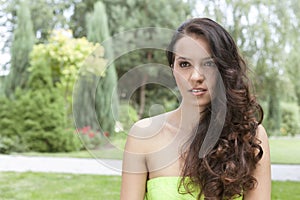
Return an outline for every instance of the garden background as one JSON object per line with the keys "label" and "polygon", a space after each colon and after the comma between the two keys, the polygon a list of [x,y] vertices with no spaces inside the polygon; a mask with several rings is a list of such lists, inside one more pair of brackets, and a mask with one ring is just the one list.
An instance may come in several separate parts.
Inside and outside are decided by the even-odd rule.
{"label": "garden background", "polygon": [[[13,154],[76,157],[91,157],[121,159],[127,131],[133,123],[139,119],[174,109],[178,106],[178,99],[174,92],[176,87],[170,89],[157,84],[143,84],[132,94],[122,90],[118,95],[112,95],[119,86],[117,81],[133,67],[143,64],[156,63],[167,64],[164,51],[157,49],[141,49],[130,52],[117,59],[106,68],[107,61],[114,56],[109,43],[101,43],[119,33],[137,28],[154,27],[174,29],[187,18],[198,16],[212,18],[224,26],[231,33],[251,68],[250,76],[259,101],[264,108],[265,118],[263,123],[270,137],[272,163],[300,164],[300,156],[294,153],[299,150],[300,138],[300,65],[299,50],[300,6],[297,0],[280,1],[274,0],[248,1],[228,0],[204,1],[188,0],[158,0],[154,1],[140,0],[37,0],[33,1],[23,0],[1,0],[0,9],[1,58],[0,73],[0,154]],[[25,173],[1,173],[1,183],[12,186],[0,187],[1,195],[7,193],[6,199],[48,199],[33,192],[36,186],[29,184],[41,180],[45,186],[42,193],[50,195],[55,191],[53,199],[81,199],[78,188],[82,189],[86,199],[112,199],[117,199],[120,185],[120,177],[62,175]],[[279,195],[294,195],[295,188],[299,187],[299,182],[274,182],[273,199],[296,199],[292,197]],[[150,70],[148,74],[140,76],[142,84],[153,78],[167,77],[171,75],[158,73]],[[73,187],[68,191],[60,190],[59,184],[65,185],[64,178],[71,181]],[[92,106],[81,106],[91,104],[91,95],[96,95]],[[24,189],[23,184],[29,187]]]}

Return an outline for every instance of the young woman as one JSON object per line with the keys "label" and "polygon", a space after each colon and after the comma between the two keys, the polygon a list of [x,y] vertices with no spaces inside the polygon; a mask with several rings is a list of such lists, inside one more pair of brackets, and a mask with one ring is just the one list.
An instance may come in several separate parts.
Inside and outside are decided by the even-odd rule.
{"label": "young woman", "polygon": [[262,109],[250,92],[250,88],[247,76],[247,65],[239,53],[236,45],[229,33],[217,23],[207,18],[195,18],[185,22],[177,29],[167,50],[167,57],[182,98],[179,108],[170,112],[139,121],[131,128],[127,141],[124,154],[121,195],[121,200],[156,200],[195,199],[220,200],[227,199],[264,200],[270,199],[271,188],[270,161],[268,141],[266,132],[261,124],[263,116]]}

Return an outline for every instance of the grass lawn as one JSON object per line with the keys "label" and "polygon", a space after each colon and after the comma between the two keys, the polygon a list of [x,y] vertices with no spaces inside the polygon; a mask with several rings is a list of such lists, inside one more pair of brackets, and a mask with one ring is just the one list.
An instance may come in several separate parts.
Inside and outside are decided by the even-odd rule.
{"label": "grass lawn", "polygon": [[300,189],[299,191],[300,186],[300,182],[284,181],[286,182],[273,181],[272,184],[272,200],[300,200]]}
{"label": "grass lawn", "polygon": [[120,176],[108,176],[86,175],[62,174],[40,173],[30,173],[32,172],[20,173],[6,172],[4,173],[0,173],[0,188],[1,200],[97,200],[95,199],[104,200],[112,200],[119,199],[120,186],[121,180]]}
{"label": "grass lawn", "polygon": [[300,153],[298,153],[300,150],[300,138],[298,137],[293,138],[289,137],[282,137],[278,138],[270,138],[269,140],[270,144],[271,162],[275,164],[300,164]]}
{"label": "grass lawn", "polygon": [[[121,176],[110,176],[88,175],[59,174],[43,173],[34,173],[28,172],[24,173],[2,172],[0,175],[0,188],[1,200],[61,200],[93,200],[97,199],[102,200],[118,200],[119,196],[121,180]],[[300,200],[300,182],[280,182],[276,181],[272,183],[272,200]]]}

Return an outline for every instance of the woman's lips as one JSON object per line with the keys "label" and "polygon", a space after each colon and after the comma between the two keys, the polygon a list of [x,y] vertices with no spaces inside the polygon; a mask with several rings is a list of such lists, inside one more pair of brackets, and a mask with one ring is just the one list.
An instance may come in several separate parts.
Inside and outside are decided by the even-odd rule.
{"label": "woman's lips", "polygon": [[198,96],[204,95],[207,91],[207,89],[201,88],[194,88],[188,91],[191,92],[193,95]]}

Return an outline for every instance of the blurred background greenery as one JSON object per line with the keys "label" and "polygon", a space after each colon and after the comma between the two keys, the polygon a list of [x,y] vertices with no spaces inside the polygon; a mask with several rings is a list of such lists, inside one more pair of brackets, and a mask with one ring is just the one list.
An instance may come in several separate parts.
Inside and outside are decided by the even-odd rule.
{"label": "blurred background greenery", "polygon": [[[185,20],[192,17],[210,17],[223,25],[233,36],[251,69],[250,76],[258,99],[264,108],[265,116],[264,124],[270,136],[295,136],[300,133],[300,56],[300,39],[299,35],[300,21],[300,3],[296,0],[281,1],[273,0],[251,0],[247,1],[233,0],[200,1],[192,0],[158,0],[154,1],[140,0],[38,0],[33,2],[26,0],[2,0],[0,6],[1,55],[0,86],[0,153],[23,152],[71,152],[83,150],[85,146],[92,150],[108,147],[108,139],[123,147],[127,132],[133,122],[156,113],[151,112],[151,106],[155,104],[163,105],[166,112],[179,106],[177,96],[170,90],[156,84],[143,85],[132,94],[129,103],[124,98],[126,91],[116,99],[112,95],[120,77],[133,67],[141,64],[152,63],[166,64],[165,51],[154,49],[135,50],[119,58],[103,73],[108,59],[114,57],[109,44],[101,46],[101,42],[120,32],[136,28],[155,27],[174,29]],[[167,74],[150,73],[142,78],[145,83],[152,76],[171,76]],[[80,100],[73,102],[73,88],[77,89],[75,95],[81,96]],[[90,104],[92,94],[96,95],[94,105]],[[74,84],[80,78],[81,87]],[[84,143],[80,142],[74,132],[78,134]],[[93,84],[101,77],[96,88]],[[76,119],[76,128],[74,124],[74,115]],[[113,116],[118,113],[118,120]]]}
{"label": "blurred background greenery", "polygon": [[[157,84],[144,84],[131,95],[122,90],[118,99],[111,95],[120,78],[134,66],[155,63],[167,64],[163,50],[153,49],[142,49],[133,51],[115,60],[103,74],[108,59],[114,57],[109,43],[102,46],[101,42],[123,31],[146,27],[156,27],[174,29],[185,20],[192,17],[209,17],[220,23],[232,34],[251,69],[250,76],[259,101],[263,106],[265,114],[264,124],[270,136],[271,157],[272,163],[289,164],[300,164],[300,154],[296,153],[300,144],[300,64],[300,39],[299,35],[300,23],[300,4],[297,0],[278,1],[274,0],[156,0],[24,0],[0,0],[0,153],[33,156],[54,156],[88,158],[92,157],[122,159],[122,151],[126,138],[126,134],[132,124],[138,119],[176,108],[179,100],[174,92],[176,87],[169,89]],[[66,174],[0,172],[0,187],[1,199],[119,199],[121,177],[117,176],[84,175]],[[272,181],[272,199],[299,199],[299,182],[290,182]],[[143,83],[152,78],[172,78],[169,74],[151,72],[145,76],[141,76]],[[153,105],[163,105],[163,109],[154,110]],[[95,102],[91,102],[91,95],[95,95]],[[75,85],[77,79],[81,85]],[[73,125],[76,117],[76,126]]]}

